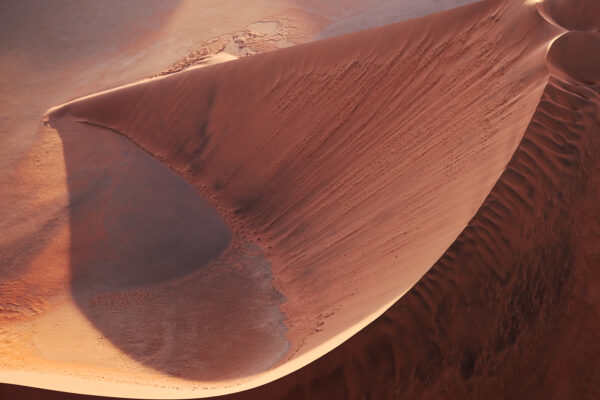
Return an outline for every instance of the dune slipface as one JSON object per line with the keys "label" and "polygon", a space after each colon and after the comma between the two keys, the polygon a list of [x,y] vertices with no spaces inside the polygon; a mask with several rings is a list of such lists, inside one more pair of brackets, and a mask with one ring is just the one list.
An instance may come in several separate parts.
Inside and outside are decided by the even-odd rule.
{"label": "dune slipface", "polygon": [[[156,397],[194,397],[257,388],[228,395],[232,398],[597,398],[600,387],[596,365],[600,357],[599,323],[598,220],[597,199],[600,89],[598,49],[600,41],[594,19],[560,12],[567,2],[535,4],[507,1],[488,1],[432,16],[201,69],[194,69],[92,95],[52,109],[47,115],[48,133],[56,132],[63,142],[71,202],[71,234],[76,233],[71,259],[71,291],[81,312],[116,348],[156,372],[143,371],[166,387],[154,388]],[[96,210],[140,220],[140,231],[121,233],[127,241],[171,223],[182,224],[170,247],[110,253],[119,230]],[[76,203],[92,182],[97,191],[109,178],[135,182],[137,186],[96,200],[98,204]],[[122,148],[105,167],[94,170],[91,153],[105,154]],[[123,212],[146,198],[139,190],[157,187],[151,202],[132,213]],[[176,246],[190,236],[195,238],[194,254],[181,253]],[[94,394],[119,396],[119,384],[94,388]],[[12,396],[43,396],[45,392],[5,387]],[[177,268],[167,268],[155,258],[166,252],[175,256]],[[95,223],[105,238],[85,236]],[[143,389],[127,388],[129,396],[141,396]],[[213,332],[230,333],[220,342]],[[189,196],[193,186],[201,196]]]}
{"label": "dune slipface", "polygon": [[[227,379],[239,369],[258,372],[274,364],[287,350],[283,318],[277,306],[284,298],[271,287],[270,267],[258,247],[237,240],[231,245],[232,233],[219,215],[199,198],[193,188],[121,136],[90,126],[74,128],[57,124],[64,150],[70,201],[71,261],[71,293],[77,305],[106,338],[119,346],[127,355],[137,358],[145,364],[174,376],[198,380]],[[246,365],[243,355],[254,351],[265,356]],[[244,310],[235,319],[225,317],[232,309]],[[220,344],[227,337],[227,347]]]}

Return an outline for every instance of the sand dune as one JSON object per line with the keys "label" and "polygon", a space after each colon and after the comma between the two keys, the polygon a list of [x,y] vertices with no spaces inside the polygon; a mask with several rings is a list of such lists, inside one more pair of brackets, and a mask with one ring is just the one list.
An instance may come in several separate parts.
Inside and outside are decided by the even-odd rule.
{"label": "sand dune", "polygon": [[[69,271],[49,278],[40,266],[27,276],[46,291],[28,300],[18,278],[4,282],[3,304],[25,304],[55,316],[22,324],[16,319],[5,327],[6,348],[23,347],[22,354],[1,361],[1,380],[74,392],[115,396],[166,398],[198,397],[237,392],[231,398],[565,398],[596,398],[600,387],[595,366],[600,354],[598,331],[597,213],[596,194],[600,67],[599,34],[564,30],[598,31],[593,12],[579,21],[585,2],[566,14],[564,1],[542,3],[488,1],[415,20],[144,81],[78,99],[49,110],[44,124],[47,146],[61,146],[69,201]],[[81,331],[74,355],[49,337]],[[33,389],[5,386],[0,391],[16,398],[50,395]],[[59,331],[52,327],[60,318],[76,322]],[[104,349],[103,357],[79,355]],[[70,293],[58,303],[56,293]]]}
{"label": "sand dune", "polygon": [[549,50],[548,65],[551,75],[538,106],[519,146],[496,185],[466,229],[417,285],[378,319],[342,345],[310,365],[278,381],[228,398],[386,398],[552,398],[593,399],[600,395],[599,374],[595,366],[600,356],[599,317],[600,275],[595,267],[600,247],[596,240],[599,234],[598,191],[600,87],[599,62],[599,55],[600,34],[570,32],[560,37]]}

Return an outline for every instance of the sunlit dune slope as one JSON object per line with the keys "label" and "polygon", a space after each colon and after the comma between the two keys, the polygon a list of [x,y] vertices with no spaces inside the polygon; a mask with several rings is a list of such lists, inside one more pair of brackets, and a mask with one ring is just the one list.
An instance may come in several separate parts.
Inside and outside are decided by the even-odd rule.
{"label": "sunlit dune slope", "polygon": [[569,32],[555,41],[548,54],[549,82],[520,144],[501,177],[473,219],[444,255],[412,290],[370,325],[342,345],[313,363],[284,378],[253,390],[224,398],[241,399],[279,398],[284,399],[310,398],[529,399],[596,399],[600,394],[600,373],[596,367],[600,356],[600,274],[597,265],[600,249],[600,210],[598,206],[600,177],[600,33]]}

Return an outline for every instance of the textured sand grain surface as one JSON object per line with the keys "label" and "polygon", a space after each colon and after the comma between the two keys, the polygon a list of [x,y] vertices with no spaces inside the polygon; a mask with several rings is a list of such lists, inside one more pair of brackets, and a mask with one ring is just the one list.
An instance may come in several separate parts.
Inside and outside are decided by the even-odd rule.
{"label": "textured sand grain surface", "polygon": [[[231,393],[229,398],[598,398],[600,376],[594,367],[600,359],[598,246],[598,134],[600,130],[600,28],[596,1],[505,1],[486,1],[426,17],[214,65],[172,73],[194,64],[189,58],[162,76],[76,99],[49,110],[34,144],[11,178],[29,183],[22,194],[35,193],[24,210],[39,210],[34,222],[53,216],[40,231],[23,221],[9,224],[12,242],[2,271],[2,349],[11,355],[0,360],[0,379],[6,382],[104,396],[150,398],[189,398]],[[0,394],[13,398],[70,398],[71,394],[5,385]],[[273,25],[253,25],[254,32],[270,34]],[[29,250],[33,237],[39,250]]]}

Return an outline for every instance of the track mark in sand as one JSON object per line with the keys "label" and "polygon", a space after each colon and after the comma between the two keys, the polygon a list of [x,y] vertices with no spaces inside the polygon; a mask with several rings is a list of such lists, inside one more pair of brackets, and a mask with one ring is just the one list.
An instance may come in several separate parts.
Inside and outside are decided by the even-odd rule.
{"label": "track mark in sand", "polygon": [[288,19],[271,20],[267,19],[252,23],[245,29],[229,34],[222,35],[206,40],[197,48],[191,51],[188,55],[174,63],[165,70],[150,76],[152,77],[162,76],[181,71],[191,67],[210,63],[211,59],[216,56],[226,54],[239,58],[245,57],[295,45],[301,42],[298,37],[302,37],[296,24]]}

